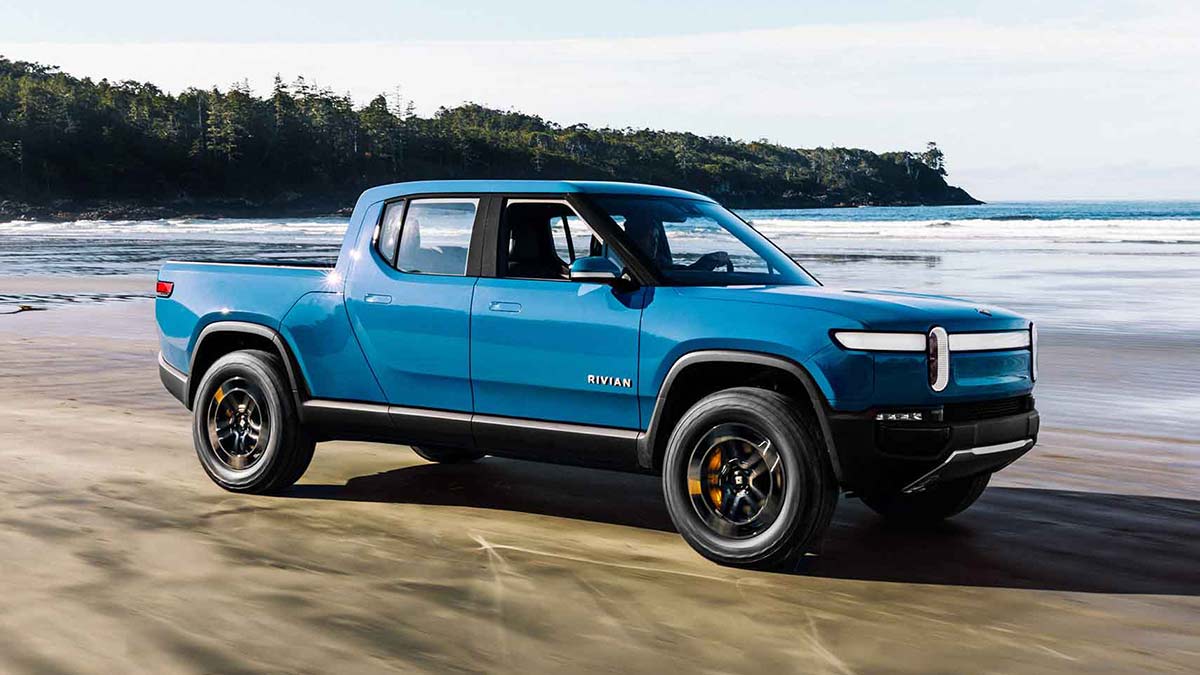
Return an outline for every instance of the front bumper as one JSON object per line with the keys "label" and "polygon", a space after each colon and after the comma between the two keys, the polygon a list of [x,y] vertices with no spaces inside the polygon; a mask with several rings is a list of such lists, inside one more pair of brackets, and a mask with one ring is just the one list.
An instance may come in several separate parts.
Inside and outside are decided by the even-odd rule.
{"label": "front bumper", "polygon": [[829,420],[843,487],[861,493],[915,492],[941,481],[998,471],[1028,452],[1036,443],[1041,421],[1030,396],[1017,399],[975,404],[965,412],[939,408],[914,410],[922,413],[921,421],[889,421],[876,419],[884,410],[871,410],[860,413],[833,413]]}

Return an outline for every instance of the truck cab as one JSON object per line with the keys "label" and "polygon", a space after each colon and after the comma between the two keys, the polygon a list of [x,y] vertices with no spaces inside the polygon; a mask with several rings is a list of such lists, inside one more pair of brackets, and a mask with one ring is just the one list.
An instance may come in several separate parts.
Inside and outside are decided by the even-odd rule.
{"label": "truck cab", "polygon": [[430,461],[469,462],[490,455],[661,474],[668,508],[680,532],[700,553],[723,564],[754,566],[790,564],[817,544],[841,492],[856,496],[887,518],[928,522],[965,510],[983,491],[990,475],[1034,447],[1040,422],[1031,395],[1036,375],[1036,329],[1030,321],[1005,310],[956,299],[891,291],[829,290],[745,221],[706,196],[668,188],[620,183],[569,181],[429,181],[382,186],[365,191],[355,207],[335,266],[167,262],[159,273],[157,307],[162,383],[193,413],[196,451],[208,475],[226,490],[276,492],[300,479],[319,440],[356,439],[405,444]]}

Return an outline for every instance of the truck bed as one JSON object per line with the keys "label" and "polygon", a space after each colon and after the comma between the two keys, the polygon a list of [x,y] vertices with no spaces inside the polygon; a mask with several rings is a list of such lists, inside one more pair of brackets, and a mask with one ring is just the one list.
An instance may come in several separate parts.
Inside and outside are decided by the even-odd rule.
{"label": "truck bed", "polygon": [[333,266],[319,263],[268,262],[256,261],[205,262],[167,261],[159,271],[159,280],[173,283],[172,295],[158,300],[156,310],[162,333],[161,346],[164,359],[172,366],[186,373],[193,343],[205,326],[216,321],[245,321],[277,329],[286,313],[300,298],[310,293],[341,293]]}

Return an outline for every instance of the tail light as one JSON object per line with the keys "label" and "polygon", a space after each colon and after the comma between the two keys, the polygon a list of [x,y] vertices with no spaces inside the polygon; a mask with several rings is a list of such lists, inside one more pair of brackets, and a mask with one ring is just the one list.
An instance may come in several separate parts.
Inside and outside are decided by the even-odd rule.
{"label": "tail light", "polygon": [[949,382],[949,341],[947,333],[943,327],[935,327],[928,332],[926,344],[928,368],[928,377],[931,388],[936,392],[944,391]]}
{"label": "tail light", "polygon": [[170,297],[173,291],[174,282],[159,280],[156,281],[156,295],[161,298],[165,298]]}

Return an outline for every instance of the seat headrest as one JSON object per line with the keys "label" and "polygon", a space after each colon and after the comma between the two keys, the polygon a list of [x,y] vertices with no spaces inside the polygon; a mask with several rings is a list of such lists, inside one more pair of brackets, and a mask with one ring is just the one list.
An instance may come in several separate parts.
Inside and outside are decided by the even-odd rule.
{"label": "seat headrest", "polygon": [[511,206],[509,213],[510,236],[512,243],[509,255],[509,260],[538,260],[554,253],[553,242],[545,209],[519,209]]}
{"label": "seat headrest", "polygon": [[403,261],[407,260],[411,262],[420,250],[421,246],[420,219],[409,216],[404,222],[401,234],[401,240],[399,248],[398,260]]}

